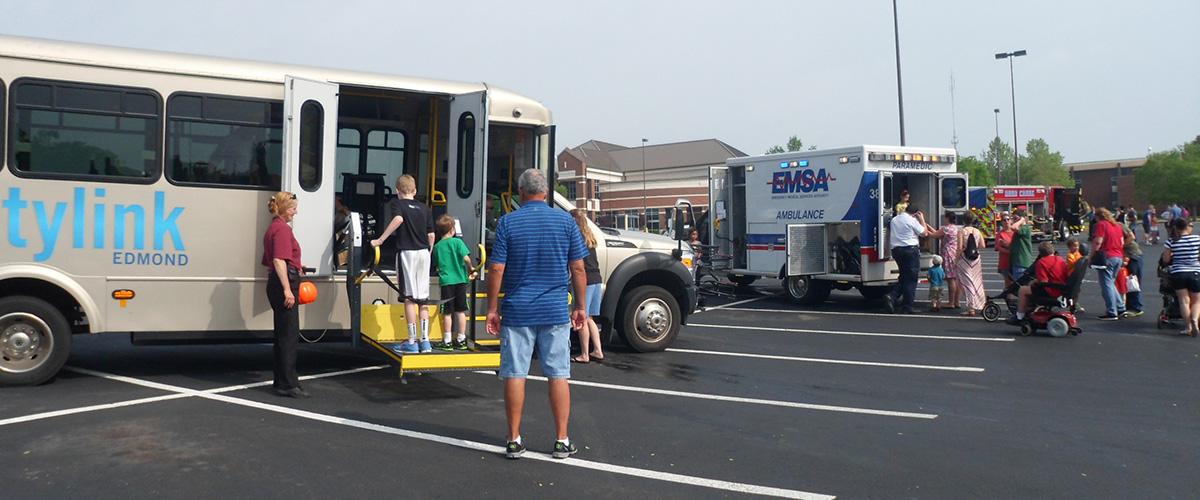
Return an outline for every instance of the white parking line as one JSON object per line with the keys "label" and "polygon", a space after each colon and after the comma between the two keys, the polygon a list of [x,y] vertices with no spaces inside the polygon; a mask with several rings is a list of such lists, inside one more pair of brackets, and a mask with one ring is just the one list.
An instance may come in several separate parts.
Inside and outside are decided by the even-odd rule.
{"label": "white parking line", "polygon": [[[814,410],[919,419],[937,419],[937,414],[907,412],[874,409],[773,400],[727,396],[640,387],[585,381],[570,378],[569,384],[573,386],[581,386],[642,393],[731,402]],[[530,375],[526,378],[530,380],[548,381],[547,377],[535,376]],[[476,371],[480,374],[495,375],[490,371]]]}
{"label": "white parking line", "polygon": [[[195,397],[191,394],[176,393],[168,395],[145,398],[52,411],[0,420],[0,426],[33,421],[63,416],[125,407],[137,405],[184,398]],[[299,377],[299,380],[312,380],[381,369],[389,365],[377,365],[333,372],[309,375]],[[272,380],[256,383],[230,386],[205,390],[197,392],[216,394],[269,385],[273,384]],[[63,368],[81,373],[87,373],[80,369],[69,367]],[[172,391],[170,389],[160,388],[160,390]]]}
{"label": "white parking line", "polygon": [[866,316],[878,316],[894,318],[920,318],[954,320],[982,320],[982,317],[969,317],[957,315],[950,316],[934,315],[912,314],[898,314],[855,312],[824,311],[804,310],[760,309],[756,308],[726,308],[725,311],[761,312],[777,313],[800,314],[831,315]]}
{"label": "white parking line", "polygon": [[731,307],[744,304],[775,297],[781,296],[783,294],[773,294],[739,301],[727,304],[711,307],[707,307],[701,312]]}
{"label": "white parking line", "polygon": [[144,398],[112,403],[95,405],[47,412],[40,413],[0,420],[0,426],[22,423],[63,416],[90,412],[124,407],[169,400],[191,397],[190,395],[176,393],[168,395]]}
{"label": "white parking line", "polygon": [[[500,446],[377,424],[270,404],[208,392],[200,391],[92,370],[68,367],[66,369],[89,375],[151,388],[175,392],[185,396],[191,396],[288,415],[305,419],[426,441],[495,454],[503,454],[505,450]],[[524,458],[558,464],[673,483],[699,486],[727,491],[777,497],[813,500],[833,500],[834,496],[795,490],[728,481],[631,467],[573,458],[555,459],[548,454],[527,451]]]}
{"label": "white parking line", "polygon": [[669,348],[665,351],[672,352],[737,357],[791,361],[851,365],[934,370],[966,372],[984,372],[985,368],[973,367],[960,367],[940,365],[905,364],[899,363],[877,362],[815,358],[757,354],[719,351],[713,351],[673,348]]}
{"label": "white parking line", "polygon": [[775,332],[832,335],[910,338],[932,340],[988,341],[993,342],[1012,342],[1016,339],[1010,337],[986,337],[929,335],[869,332],[826,330],[778,328],[731,325],[699,324],[688,323],[686,327],[705,328],[713,328]]}

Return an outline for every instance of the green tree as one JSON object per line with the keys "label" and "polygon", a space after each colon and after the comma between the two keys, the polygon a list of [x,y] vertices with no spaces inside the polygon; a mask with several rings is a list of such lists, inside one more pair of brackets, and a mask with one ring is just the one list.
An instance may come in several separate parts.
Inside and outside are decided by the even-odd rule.
{"label": "green tree", "polygon": [[1013,149],[1003,141],[997,137],[990,142],[987,149],[982,154],[982,160],[988,167],[991,172],[999,172],[998,179],[993,173],[993,176],[998,184],[1016,184],[1016,175],[1013,166]]}
{"label": "green tree", "polygon": [[957,163],[957,171],[968,175],[968,181],[970,186],[992,186],[996,185],[994,170],[987,163],[971,156],[959,157]]}
{"label": "green tree", "polygon": [[[786,152],[794,152],[803,150],[804,145],[801,139],[797,136],[793,135],[787,140],[786,145],[775,145],[768,149],[765,154],[776,154]],[[816,146],[810,146],[809,150],[814,150]]]}
{"label": "green tree", "polygon": [[1026,146],[1026,154],[1020,158],[1020,174],[1022,184],[1048,186],[1058,185],[1063,186],[1073,186],[1074,183],[1070,175],[1063,166],[1062,155],[1056,151],[1052,151],[1046,141],[1040,138],[1036,138],[1029,141]]}
{"label": "green tree", "polygon": [[1173,150],[1150,154],[1144,166],[1137,169],[1135,173],[1135,189],[1139,197],[1152,203],[1164,205],[1171,203],[1178,203],[1188,206],[1194,206],[1200,203],[1200,136],[1195,141],[1178,147]]}
{"label": "green tree", "polygon": [[[557,194],[565,199],[568,195],[568,189],[565,185],[560,183],[556,183],[555,190]],[[576,200],[570,200],[573,202]]]}

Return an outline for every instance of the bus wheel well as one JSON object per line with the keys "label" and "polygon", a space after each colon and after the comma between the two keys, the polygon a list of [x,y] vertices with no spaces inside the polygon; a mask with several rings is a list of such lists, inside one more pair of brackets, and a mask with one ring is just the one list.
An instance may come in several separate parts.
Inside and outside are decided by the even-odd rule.
{"label": "bus wheel well", "polygon": [[63,314],[72,326],[72,333],[87,333],[89,327],[81,321],[86,318],[80,304],[66,291],[58,286],[48,282],[32,278],[12,278],[0,281],[0,297],[4,297],[21,295],[39,298],[51,304]]}
{"label": "bus wheel well", "polygon": [[665,270],[649,270],[637,274],[628,281],[624,286],[622,290],[622,296],[631,291],[643,285],[653,285],[664,289],[675,299],[681,310],[685,308],[688,301],[687,293],[684,285],[676,274]]}

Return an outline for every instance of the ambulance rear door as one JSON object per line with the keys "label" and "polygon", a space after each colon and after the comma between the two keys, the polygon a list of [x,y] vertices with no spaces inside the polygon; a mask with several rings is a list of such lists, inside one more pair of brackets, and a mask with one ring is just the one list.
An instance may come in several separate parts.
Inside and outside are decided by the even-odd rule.
{"label": "ambulance rear door", "polygon": [[878,223],[875,251],[877,256],[881,260],[890,258],[890,249],[888,243],[888,235],[890,222],[893,209],[893,195],[892,191],[893,181],[891,172],[879,172],[877,196],[878,200],[878,211],[876,215]]}

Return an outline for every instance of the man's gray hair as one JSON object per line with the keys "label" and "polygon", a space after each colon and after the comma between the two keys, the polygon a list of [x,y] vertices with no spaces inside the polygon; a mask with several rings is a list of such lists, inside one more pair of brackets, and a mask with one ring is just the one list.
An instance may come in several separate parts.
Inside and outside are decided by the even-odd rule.
{"label": "man's gray hair", "polygon": [[547,181],[543,173],[534,167],[523,171],[519,177],[518,184],[519,193],[526,195],[548,194],[548,186]]}

